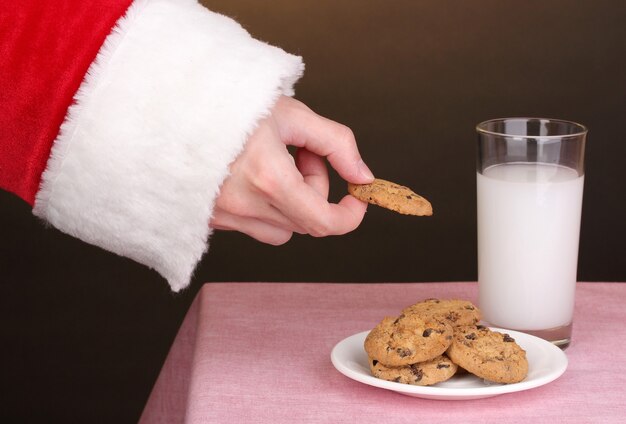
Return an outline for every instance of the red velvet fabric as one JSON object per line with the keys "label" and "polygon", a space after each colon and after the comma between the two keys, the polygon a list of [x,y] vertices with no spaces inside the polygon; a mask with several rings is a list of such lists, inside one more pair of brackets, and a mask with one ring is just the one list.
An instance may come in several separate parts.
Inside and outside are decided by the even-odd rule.
{"label": "red velvet fabric", "polygon": [[0,188],[14,193],[33,205],[52,145],[74,96],[86,72],[115,23],[125,13],[132,0],[57,0],[53,1],[31,0],[1,0],[0,5]]}

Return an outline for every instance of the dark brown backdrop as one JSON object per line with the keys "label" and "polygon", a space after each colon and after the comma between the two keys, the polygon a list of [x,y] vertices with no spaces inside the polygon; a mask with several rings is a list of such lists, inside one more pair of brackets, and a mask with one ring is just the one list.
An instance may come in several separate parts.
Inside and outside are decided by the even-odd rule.
{"label": "dark brown backdrop", "polygon": [[[304,1],[208,0],[203,3],[240,21],[253,35],[304,57],[307,70],[297,89],[297,97],[322,114],[349,125],[356,134],[362,154],[376,175],[409,185],[432,201],[436,214],[431,218],[409,218],[371,207],[362,226],[349,236],[318,239],[297,236],[284,247],[264,246],[236,233],[218,233],[213,237],[211,251],[199,267],[192,287],[181,295],[171,295],[162,279],[154,272],[40,225],[23,202],[6,193],[0,194],[0,322],[2,334],[2,395],[0,415],[27,421],[42,417],[95,422],[135,422],[189,303],[203,281],[423,281],[476,280],[474,149],[474,125],[484,119],[509,116],[544,116],[574,120],[588,125],[587,169],[578,279],[590,281],[626,281],[624,260],[625,211],[626,25],[626,3],[619,1],[367,1]],[[333,174],[332,197],[336,200],[344,193],[345,185]]]}

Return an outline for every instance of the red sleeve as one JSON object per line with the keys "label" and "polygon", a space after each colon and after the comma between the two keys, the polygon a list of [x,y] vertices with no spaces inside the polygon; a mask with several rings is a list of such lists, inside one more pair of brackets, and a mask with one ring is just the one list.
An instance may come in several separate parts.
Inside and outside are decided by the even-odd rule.
{"label": "red sleeve", "polygon": [[241,26],[228,17],[209,11],[196,0],[0,0],[0,187],[17,194],[33,206],[33,214],[59,230],[158,270],[177,292],[188,285],[196,265],[208,247],[211,230],[209,223],[220,188],[232,164],[260,119],[268,115],[279,96],[290,95],[304,68],[302,59],[253,38]]}
{"label": "red sleeve", "polygon": [[60,0],[52,1],[30,0],[0,1],[0,188],[14,193],[32,205],[54,140],[75,94],[86,72],[111,29],[128,8],[132,0]]}

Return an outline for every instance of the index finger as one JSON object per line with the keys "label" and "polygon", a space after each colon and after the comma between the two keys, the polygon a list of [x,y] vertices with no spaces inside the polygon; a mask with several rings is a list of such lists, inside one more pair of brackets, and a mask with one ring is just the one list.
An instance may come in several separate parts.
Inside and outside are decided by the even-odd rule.
{"label": "index finger", "polygon": [[346,181],[358,184],[364,184],[371,183],[375,177],[364,162],[359,152],[353,132],[349,127],[318,115],[299,101],[290,98],[286,98],[277,103],[278,112],[274,115],[278,122],[282,138],[285,142],[308,150],[318,155],[326,157],[331,165]]}

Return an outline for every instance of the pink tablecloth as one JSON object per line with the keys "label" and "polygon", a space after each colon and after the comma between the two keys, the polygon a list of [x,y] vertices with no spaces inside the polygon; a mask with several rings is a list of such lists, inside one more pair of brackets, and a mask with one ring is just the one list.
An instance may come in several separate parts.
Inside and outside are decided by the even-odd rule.
{"label": "pink tablecloth", "polygon": [[564,375],[548,385],[527,391],[470,401],[443,401],[414,398],[359,383],[344,376],[335,370],[330,361],[330,352],[334,345],[345,337],[371,328],[385,315],[395,314],[403,307],[422,298],[435,297],[457,297],[477,300],[476,283],[351,284],[286,283],[211,283],[204,286],[187,315],[142,415],[141,423],[407,423],[470,422],[529,423],[625,423],[626,417],[626,283],[578,283],[573,342],[566,351],[570,364]]}

